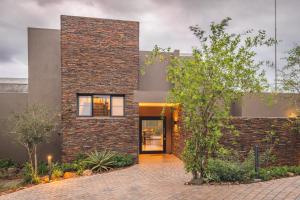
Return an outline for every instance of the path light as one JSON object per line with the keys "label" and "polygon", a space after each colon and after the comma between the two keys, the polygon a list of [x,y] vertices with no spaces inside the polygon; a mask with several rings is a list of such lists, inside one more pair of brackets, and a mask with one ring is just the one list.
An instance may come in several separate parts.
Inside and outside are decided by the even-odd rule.
{"label": "path light", "polygon": [[255,145],[254,148],[254,153],[255,161],[254,165],[255,163],[255,168],[256,178],[258,181],[259,177],[259,149],[258,145]]}
{"label": "path light", "polygon": [[49,178],[49,182],[50,182],[52,173],[52,156],[50,155],[47,156],[49,170],[48,173]]}

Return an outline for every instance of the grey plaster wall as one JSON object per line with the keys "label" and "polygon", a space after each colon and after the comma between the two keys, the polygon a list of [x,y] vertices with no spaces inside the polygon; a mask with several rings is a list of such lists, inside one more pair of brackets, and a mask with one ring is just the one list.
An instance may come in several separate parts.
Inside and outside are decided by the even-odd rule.
{"label": "grey plaster wall", "polygon": [[254,117],[258,118],[267,117],[289,117],[292,113],[296,114],[298,109],[300,108],[300,95],[294,94],[287,94],[283,93],[277,94],[265,93],[260,94],[248,94],[242,97],[241,101],[239,102],[241,110],[240,111],[240,116],[245,117]]}
{"label": "grey plaster wall", "polygon": [[26,78],[0,78],[0,93],[14,93],[18,92],[25,93],[28,91],[28,79]]}
{"label": "grey plaster wall", "polygon": [[[56,113],[60,113],[61,105],[61,61],[60,34],[60,30],[48,29],[32,28],[28,28],[28,74],[29,78],[28,83],[28,105],[39,104],[47,106],[51,110]],[[47,154],[52,154],[55,159],[60,159],[61,153],[61,133],[59,132],[54,134],[49,143],[43,145],[40,154],[40,158],[46,158]]]}
{"label": "grey plaster wall", "polygon": [[26,106],[27,104],[27,100],[28,96],[27,93],[6,93],[2,92],[1,94],[0,92],[0,139],[1,143],[0,148],[0,159],[6,158],[10,158],[21,162],[24,161],[27,157],[26,151],[24,149],[20,144],[18,144],[14,138],[14,136],[11,132],[12,124],[10,120],[15,112],[19,112],[23,110]]}
{"label": "grey plaster wall", "polygon": [[29,97],[29,104],[44,104],[57,111],[60,111],[61,87],[61,80],[60,69],[61,65],[60,50],[60,30],[46,29],[32,28],[28,28],[28,66],[29,64],[28,72],[29,76],[28,87]]}
{"label": "grey plaster wall", "polygon": [[[138,89],[135,93],[135,101],[140,102],[165,102],[166,97],[167,95],[167,91],[171,88],[171,84],[166,80],[168,60],[162,62],[158,60],[151,65],[145,65],[145,61],[151,52],[148,51],[139,51],[139,64],[141,69],[144,69],[139,71],[139,80]],[[165,54],[166,58],[172,55],[179,56],[179,51],[175,50],[174,52]]]}

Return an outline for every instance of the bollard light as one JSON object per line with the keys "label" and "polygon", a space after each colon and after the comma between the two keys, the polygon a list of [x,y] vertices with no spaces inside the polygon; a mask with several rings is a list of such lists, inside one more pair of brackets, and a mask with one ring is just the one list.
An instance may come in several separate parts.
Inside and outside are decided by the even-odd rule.
{"label": "bollard light", "polygon": [[259,177],[259,149],[258,145],[255,145],[254,148],[255,164],[255,168],[256,176],[257,180]]}
{"label": "bollard light", "polygon": [[50,155],[47,156],[49,170],[48,173],[49,181],[50,183],[52,172],[52,156]]}
{"label": "bollard light", "polygon": [[49,155],[47,156],[48,164],[49,166],[52,162],[52,157],[53,156]]}

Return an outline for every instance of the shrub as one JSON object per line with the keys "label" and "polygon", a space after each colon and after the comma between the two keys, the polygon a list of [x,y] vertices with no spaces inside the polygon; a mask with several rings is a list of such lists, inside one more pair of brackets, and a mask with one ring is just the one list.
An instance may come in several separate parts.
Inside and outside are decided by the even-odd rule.
{"label": "shrub", "polygon": [[47,174],[49,170],[48,167],[47,163],[42,161],[42,163],[41,161],[38,165],[38,173],[39,175],[43,175]]}
{"label": "shrub", "polygon": [[289,168],[288,166],[288,171],[294,173],[296,175],[300,175],[300,166],[290,166]]}
{"label": "shrub", "polygon": [[64,172],[75,172],[78,174],[76,175],[81,175],[84,170],[87,169],[87,165],[86,161],[82,159],[77,159],[79,160],[76,160],[71,163],[65,163],[61,164],[61,170]]}
{"label": "shrub", "polygon": [[227,182],[227,181],[231,182],[240,181],[244,181],[243,172],[242,168],[241,167],[238,162],[233,162],[225,160],[217,159],[210,159],[208,162],[208,168],[207,172],[206,177],[208,180],[209,181],[214,181],[218,182],[222,181]]}
{"label": "shrub", "polygon": [[51,176],[53,179],[58,178],[63,176],[64,172],[59,168],[54,168],[56,169],[53,169]]}
{"label": "shrub", "polygon": [[106,171],[110,169],[114,166],[114,156],[116,156],[116,153],[111,151],[105,150],[100,152],[96,150],[93,152],[89,153],[87,158],[83,161],[89,169],[90,167],[91,169],[91,170],[99,172]]}
{"label": "shrub", "polygon": [[23,181],[26,183],[36,184],[40,182],[40,180],[38,176],[34,173],[34,171],[33,167],[30,163],[26,162],[24,165],[24,168]]}
{"label": "shrub", "polygon": [[7,168],[16,166],[16,163],[11,159],[0,159],[0,168],[4,168],[7,169]]}
{"label": "shrub", "polygon": [[75,165],[72,163],[62,163],[61,166],[62,171],[65,172],[69,172],[76,171],[77,170]]}
{"label": "shrub", "polygon": [[76,174],[80,176],[83,174],[84,168],[79,168],[78,170],[77,168]]}
{"label": "shrub", "polygon": [[114,167],[124,167],[129,166],[134,164],[134,157],[132,155],[128,154],[116,154],[112,159],[114,163],[113,164]]}
{"label": "shrub", "polygon": [[78,153],[75,157],[74,163],[75,162],[79,162],[84,160],[89,156],[87,154],[80,152],[82,153]]}
{"label": "shrub", "polygon": [[281,166],[277,167],[263,168],[259,170],[259,177],[263,180],[265,181],[270,180],[274,178],[279,178],[288,176],[288,172],[292,172],[292,170],[296,170],[295,169],[299,170],[300,168],[298,169],[296,168],[298,167],[290,167],[284,166]]}
{"label": "shrub", "polygon": [[253,157],[253,153],[250,152],[247,158],[242,162],[236,159],[215,158],[211,159],[208,160],[207,172],[204,176],[206,181],[209,182],[213,181],[214,182],[245,182],[249,181],[253,178],[255,174],[254,170]]}

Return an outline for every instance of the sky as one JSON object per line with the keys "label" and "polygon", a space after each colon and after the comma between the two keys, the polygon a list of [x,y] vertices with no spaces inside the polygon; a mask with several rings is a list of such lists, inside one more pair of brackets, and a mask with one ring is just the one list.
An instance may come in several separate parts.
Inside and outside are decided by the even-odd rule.
{"label": "sky", "polygon": [[[116,19],[140,21],[140,50],[151,50],[155,44],[167,48],[178,49],[183,53],[190,53],[193,46],[197,46],[197,41],[188,28],[189,26],[197,24],[205,30],[208,30],[209,24],[214,21],[218,22],[227,17],[231,17],[232,21],[230,22],[229,31],[237,33],[243,32],[249,29],[259,30],[260,29],[266,30],[270,36],[274,36],[274,0],[0,0],[0,77],[27,77],[27,58],[28,54],[27,49],[27,27],[51,28],[60,29],[60,15],[69,15]],[[278,30],[277,35],[280,42],[278,45],[278,68],[281,68],[285,63],[284,58],[289,49],[300,43],[300,0],[277,0],[277,24]],[[264,59],[274,61],[274,48],[265,48],[259,50],[257,56],[259,60]],[[267,76],[271,83],[274,78],[274,70],[267,67]]]}

